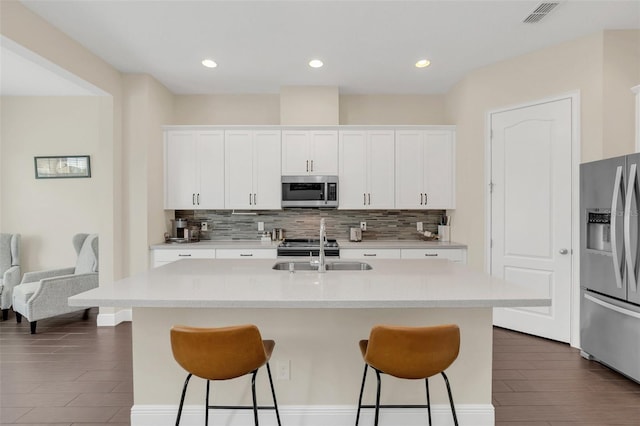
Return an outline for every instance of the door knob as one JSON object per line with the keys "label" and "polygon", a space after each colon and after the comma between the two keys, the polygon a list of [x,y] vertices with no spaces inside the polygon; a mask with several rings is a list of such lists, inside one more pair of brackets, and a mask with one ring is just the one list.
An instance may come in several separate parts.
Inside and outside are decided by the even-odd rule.
{"label": "door knob", "polygon": [[561,255],[565,255],[568,254],[568,249],[563,249],[565,248],[561,249],[560,248],[559,252]]}

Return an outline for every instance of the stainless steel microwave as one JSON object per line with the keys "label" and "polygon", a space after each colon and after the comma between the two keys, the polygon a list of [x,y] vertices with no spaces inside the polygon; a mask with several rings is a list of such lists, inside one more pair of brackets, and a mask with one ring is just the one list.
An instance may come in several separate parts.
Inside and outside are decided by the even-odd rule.
{"label": "stainless steel microwave", "polygon": [[330,208],[334,208],[338,207],[338,176],[282,176],[282,207]]}

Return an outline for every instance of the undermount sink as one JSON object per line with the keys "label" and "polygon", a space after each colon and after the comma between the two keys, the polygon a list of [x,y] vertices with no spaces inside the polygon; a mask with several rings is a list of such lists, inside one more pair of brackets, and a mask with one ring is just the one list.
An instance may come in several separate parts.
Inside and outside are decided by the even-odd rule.
{"label": "undermount sink", "polygon": [[[271,269],[283,271],[318,271],[318,264],[312,264],[308,261],[296,261],[288,262],[277,262]],[[326,262],[326,271],[358,271],[371,270],[372,268],[368,263],[360,262]]]}

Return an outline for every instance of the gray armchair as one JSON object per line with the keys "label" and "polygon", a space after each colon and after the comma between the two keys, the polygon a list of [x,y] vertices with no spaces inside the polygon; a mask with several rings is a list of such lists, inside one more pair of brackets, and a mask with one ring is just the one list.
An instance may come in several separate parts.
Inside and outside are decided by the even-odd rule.
{"label": "gray armchair", "polygon": [[19,284],[21,278],[20,257],[20,244],[21,238],[20,234],[14,234],[2,233],[0,236],[0,308],[2,311],[2,319],[7,321],[8,315],[8,311],[12,304],[12,298],[13,288]]}
{"label": "gray armchair", "polygon": [[74,247],[78,255],[76,266],[67,268],[25,273],[21,283],[13,289],[13,308],[16,313],[16,319],[19,324],[23,316],[30,322],[31,334],[35,334],[36,324],[38,320],[85,309],[84,319],[88,318],[88,308],[68,306],[68,297],[90,290],[99,286],[98,250],[98,234],[76,234],[72,239]]}

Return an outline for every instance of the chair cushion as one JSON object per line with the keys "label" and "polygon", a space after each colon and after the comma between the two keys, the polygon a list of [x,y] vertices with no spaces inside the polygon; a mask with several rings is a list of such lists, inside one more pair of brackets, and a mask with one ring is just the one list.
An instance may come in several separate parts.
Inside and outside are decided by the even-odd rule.
{"label": "chair cushion", "polygon": [[86,237],[78,254],[75,272],[77,274],[89,273],[98,271],[98,253],[97,249],[98,245],[98,238],[97,234],[91,234]]}

